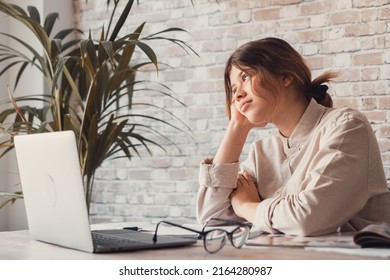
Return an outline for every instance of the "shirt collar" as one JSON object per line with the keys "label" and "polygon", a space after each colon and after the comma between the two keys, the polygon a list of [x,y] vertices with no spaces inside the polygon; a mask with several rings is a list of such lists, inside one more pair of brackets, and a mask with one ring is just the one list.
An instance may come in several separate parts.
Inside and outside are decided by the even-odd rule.
{"label": "shirt collar", "polygon": [[297,125],[294,129],[290,137],[288,138],[279,133],[280,137],[282,140],[286,154],[288,154],[287,150],[288,151],[292,149],[295,150],[299,145],[305,141],[316,126],[317,126],[325,112],[326,108],[318,103],[312,98],[308,106],[305,111]]}

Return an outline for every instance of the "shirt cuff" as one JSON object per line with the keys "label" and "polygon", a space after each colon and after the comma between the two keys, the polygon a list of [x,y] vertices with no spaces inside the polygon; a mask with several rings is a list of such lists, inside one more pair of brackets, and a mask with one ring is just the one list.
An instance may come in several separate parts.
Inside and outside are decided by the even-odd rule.
{"label": "shirt cuff", "polygon": [[273,228],[271,222],[272,217],[270,213],[271,212],[272,204],[277,203],[276,200],[280,199],[278,198],[270,198],[268,199],[262,200],[257,207],[253,223],[254,227],[255,227],[269,233],[278,233],[280,232],[274,229]]}
{"label": "shirt cuff", "polygon": [[214,164],[212,162],[212,158],[207,158],[201,161],[200,168],[199,181],[201,185],[208,187],[215,187],[235,189],[237,185],[237,177],[239,169],[239,162],[232,163]]}

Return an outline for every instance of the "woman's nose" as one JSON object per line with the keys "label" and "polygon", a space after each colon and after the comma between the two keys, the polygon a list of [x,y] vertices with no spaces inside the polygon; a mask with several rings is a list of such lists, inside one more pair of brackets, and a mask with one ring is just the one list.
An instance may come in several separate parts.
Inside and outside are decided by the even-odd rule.
{"label": "woman's nose", "polygon": [[245,90],[241,87],[240,87],[236,89],[235,97],[238,102],[241,98],[242,98],[246,96],[246,94]]}

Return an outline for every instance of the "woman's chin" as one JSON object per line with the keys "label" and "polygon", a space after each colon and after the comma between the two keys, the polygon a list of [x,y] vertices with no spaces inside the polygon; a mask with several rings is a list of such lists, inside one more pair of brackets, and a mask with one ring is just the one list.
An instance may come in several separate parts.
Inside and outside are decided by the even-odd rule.
{"label": "woman's chin", "polygon": [[262,128],[267,126],[268,124],[268,122],[261,122],[255,121],[248,119],[253,125],[255,127]]}

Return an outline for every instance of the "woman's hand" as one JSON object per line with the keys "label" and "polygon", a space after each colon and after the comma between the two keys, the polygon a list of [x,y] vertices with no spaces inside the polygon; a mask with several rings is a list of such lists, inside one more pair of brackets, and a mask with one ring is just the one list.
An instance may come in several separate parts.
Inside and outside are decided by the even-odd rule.
{"label": "woman's hand", "polygon": [[255,181],[255,180],[247,171],[242,174],[238,174],[237,187],[232,193],[231,196],[231,202],[234,212],[239,216],[251,222],[253,222],[255,215],[256,209],[261,200],[260,199]]}
{"label": "woman's hand", "polygon": [[247,136],[249,132],[253,126],[246,117],[239,112],[233,102],[231,105],[231,116],[227,130],[218,150],[213,160],[213,164],[226,163],[232,163],[237,162],[244,146],[246,141]]}
{"label": "woman's hand", "polygon": [[233,101],[230,108],[231,114],[230,122],[234,124],[238,124],[245,133],[248,133],[255,125],[248,120],[243,114],[241,114],[237,108],[236,101]]}

